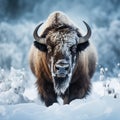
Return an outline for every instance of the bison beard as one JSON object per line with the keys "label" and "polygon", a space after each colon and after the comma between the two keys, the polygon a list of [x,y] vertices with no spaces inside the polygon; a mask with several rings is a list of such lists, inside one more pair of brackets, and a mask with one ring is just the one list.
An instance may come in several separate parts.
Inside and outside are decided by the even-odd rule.
{"label": "bison beard", "polygon": [[54,80],[54,84],[55,92],[59,95],[62,93],[63,94],[69,85],[69,79],[70,79],[68,75],[65,76],[67,77],[56,77],[55,75]]}

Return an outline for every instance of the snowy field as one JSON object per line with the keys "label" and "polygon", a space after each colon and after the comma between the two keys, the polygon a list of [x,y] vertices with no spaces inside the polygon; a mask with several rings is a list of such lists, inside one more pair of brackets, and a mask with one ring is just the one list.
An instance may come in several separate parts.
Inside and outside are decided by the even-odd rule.
{"label": "snowy field", "polygon": [[25,81],[25,71],[23,70],[17,70],[11,67],[11,71],[8,76],[6,76],[5,72],[2,68],[0,72],[1,73],[0,80],[0,120],[74,120],[120,120],[120,113],[119,115],[120,107],[120,75],[116,78],[110,78],[106,80],[104,80],[104,76],[100,74],[99,80],[96,82],[92,82],[92,91],[90,95],[85,99],[80,100],[78,99],[73,101],[68,105],[62,105],[62,99],[58,98],[59,103],[56,103],[49,107],[48,108],[41,102],[40,101],[35,87],[34,84],[28,87],[25,86],[29,84]]}
{"label": "snowy field", "polygon": [[[120,120],[120,0],[87,0],[89,1],[81,0],[0,0],[0,120]],[[86,31],[83,24],[83,20],[87,22],[90,26],[92,30],[92,35],[90,41],[94,43],[97,49],[99,59],[98,64],[95,75],[92,80],[92,90],[90,95],[85,99],[72,101],[69,105],[62,105],[62,101],[59,97],[59,104],[56,103],[51,106],[47,108],[40,100],[36,90],[35,83],[35,79],[29,69],[28,56],[29,51],[30,47],[33,42],[33,30],[40,22],[45,20],[50,13],[57,10],[65,12],[80,28],[84,28],[83,31]]]}

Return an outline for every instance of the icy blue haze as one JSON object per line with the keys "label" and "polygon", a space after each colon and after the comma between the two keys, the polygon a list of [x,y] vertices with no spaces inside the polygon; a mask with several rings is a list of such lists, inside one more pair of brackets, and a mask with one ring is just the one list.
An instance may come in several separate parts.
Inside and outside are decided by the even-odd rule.
{"label": "icy blue haze", "polygon": [[[118,111],[120,111],[120,52],[120,0],[0,0],[0,120],[37,120],[68,120],[66,119],[72,120],[74,116],[76,120],[120,120],[120,116]],[[82,22],[82,20],[86,21],[90,26],[92,30],[92,35],[90,39],[95,45],[98,52],[98,60],[97,69],[95,74],[93,78],[93,90],[91,96],[86,99],[81,101],[77,100],[73,101],[70,105],[62,106],[58,104],[55,104],[47,109],[38,99],[35,86],[34,85],[35,79],[30,71],[29,67],[28,56],[29,50],[31,45],[34,40],[33,36],[33,32],[36,25],[44,21],[50,13],[57,10],[64,12],[81,28],[85,31],[86,30]],[[62,102],[60,99],[60,103]]]}
{"label": "icy blue haze", "polygon": [[93,41],[98,51],[99,59],[99,63],[98,70],[100,66],[105,67],[107,67],[109,72],[116,73],[116,69],[120,66],[116,65],[120,63],[120,47],[119,49],[120,41],[120,1],[118,0],[86,0],[88,1],[82,0],[33,0],[0,0],[0,64],[1,68],[7,69],[9,70],[12,66],[16,68],[24,68],[28,69],[28,53],[30,46],[34,39],[33,38],[32,34],[34,29],[36,25],[42,21],[44,21],[50,13],[56,10],[59,10],[64,12],[80,27],[82,26],[82,22],[80,21],[85,20],[91,26],[92,30],[92,34],[91,41]]}

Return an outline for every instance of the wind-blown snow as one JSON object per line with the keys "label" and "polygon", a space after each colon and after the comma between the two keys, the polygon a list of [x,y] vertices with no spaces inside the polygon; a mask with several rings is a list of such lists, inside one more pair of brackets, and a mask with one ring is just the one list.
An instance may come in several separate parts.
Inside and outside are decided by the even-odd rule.
{"label": "wind-blown snow", "polygon": [[[118,0],[111,0],[107,1],[103,0],[90,0],[86,1],[82,0],[63,0],[59,1],[53,0],[53,2],[45,0],[39,0],[41,1],[36,0],[32,1],[28,0],[1,0],[0,3],[0,59],[0,67],[10,70],[11,66],[15,67],[16,68],[26,68],[28,71],[28,54],[30,46],[33,41],[34,40],[32,35],[34,30],[35,26],[46,19],[51,12],[58,10],[66,13],[75,24],[79,27],[81,31],[86,31],[86,29],[81,25],[85,26],[82,22],[83,20],[87,22],[90,26],[92,29],[92,35],[90,40],[94,43],[97,48],[97,49],[99,56],[99,62],[100,66],[109,68],[108,74],[111,75],[111,72],[112,73],[116,74],[116,70],[119,70],[120,68],[116,67],[117,64],[120,63],[120,59],[119,55],[120,51],[119,47],[120,41],[120,7],[120,1]],[[107,56],[103,58],[103,56]]]}

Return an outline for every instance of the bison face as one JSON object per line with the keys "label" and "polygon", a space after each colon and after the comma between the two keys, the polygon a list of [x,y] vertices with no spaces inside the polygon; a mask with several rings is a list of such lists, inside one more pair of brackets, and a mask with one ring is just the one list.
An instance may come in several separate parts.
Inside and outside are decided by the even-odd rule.
{"label": "bison face", "polygon": [[52,75],[54,84],[55,91],[58,93],[64,93],[67,88],[69,85],[71,78],[72,73],[74,69],[76,61],[77,45],[78,36],[77,35],[74,31],[68,33],[60,32],[59,31],[55,33],[49,33],[46,40],[47,48],[47,57],[48,65]]}
{"label": "bison face", "polygon": [[34,35],[35,40],[34,45],[40,50],[46,52],[47,63],[51,73],[53,80],[55,90],[57,94],[60,94],[65,92],[69,85],[71,80],[72,74],[74,70],[77,60],[78,51],[84,50],[89,44],[88,40],[91,34],[91,30],[87,23],[85,22],[84,22],[87,28],[87,33],[85,36],[81,36],[81,35],[78,28],[74,28],[70,26],[65,25],[61,26],[62,25],[54,26],[50,27],[45,30],[43,35],[39,36],[38,36],[37,32],[39,28],[42,24],[38,25],[34,31],[33,35]]}

